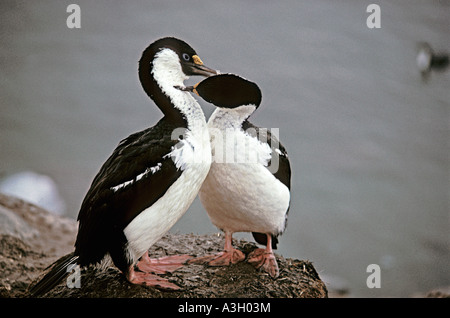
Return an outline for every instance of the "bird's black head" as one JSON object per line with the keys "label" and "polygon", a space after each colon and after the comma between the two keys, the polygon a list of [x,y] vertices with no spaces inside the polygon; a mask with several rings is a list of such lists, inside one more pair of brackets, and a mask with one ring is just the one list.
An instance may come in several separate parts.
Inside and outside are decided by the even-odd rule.
{"label": "bird's black head", "polygon": [[183,75],[188,76],[198,75],[203,76],[210,76],[218,73],[214,70],[203,65],[202,61],[193,48],[185,42],[179,39],[172,37],[165,37],[154,42],[144,50],[140,62],[140,68],[148,65],[154,61],[158,56],[161,57],[167,68],[167,71],[172,72],[177,72],[180,65]]}
{"label": "bird's black head", "polygon": [[261,92],[258,86],[254,83],[236,75],[232,74],[222,74],[218,75],[212,76],[191,87],[185,89],[191,90],[200,96],[205,100],[213,104],[218,107],[227,108],[234,108],[245,105],[253,105],[257,107],[260,105],[262,98]]}

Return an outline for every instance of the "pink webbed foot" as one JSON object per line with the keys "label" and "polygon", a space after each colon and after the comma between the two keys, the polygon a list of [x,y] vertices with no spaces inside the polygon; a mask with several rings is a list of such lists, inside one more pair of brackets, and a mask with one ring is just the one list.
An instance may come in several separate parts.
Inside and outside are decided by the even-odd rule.
{"label": "pink webbed foot", "polygon": [[255,267],[262,270],[266,272],[273,278],[277,278],[279,275],[279,270],[277,262],[272,250],[272,236],[269,234],[267,234],[267,242],[266,249],[257,249],[250,253],[247,261]]}
{"label": "pink webbed foot", "polygon": [[240,262],[245,259],[245,254],[238,250],[234,248],[230,250],[225,250],[222,252],[213,255],[209,255],[201,257],[198,257],[189,261],[190,264],[203,264],[207,263],[210,266],[228,266],[231,264],[235,264]]}
{"label": "pink webbed foot", "polygon": [[225,241],[224,250],[221,252],[213,255],[209,255],[201,257],[198,257],[188,262],[191,264],[203,264],[207,263],[210,266],[227,266],[231,264],[235,264],[244,260],[246,255],[242,252],[232,247],[232,232],[227,232],[226,230],[225,235]]}
{"label": "pink webbed foot", "polygon": [[276,278],[279,276],[279,270],[277,262],[275,256],[273,252],[269,252],[264,249],[257,249],[253,251],[253,252],[249,254],[247,261],[255,267],[255,268],[260,269],[268,273],[271,277]]}
{"label": "pink webbed foot", "polygon": [[136,271],[132,267],[126,275],[125,275],[128,281],[133,284],[148,286],[154,287],[159,289],[168,290],[179,290],[180,287],[174,284],[169,282],[168,280],[152,274]]}
{"label": "pink webbed foot", "polygon": [[187,261],[193,257],[189,255],[176,255],[159,258],[155,259],[151,259],[146,252],[141,258],[137,264],[137,266],[142,272],[160,274],[164,274],[168,272],[172,272],[186,265]]}

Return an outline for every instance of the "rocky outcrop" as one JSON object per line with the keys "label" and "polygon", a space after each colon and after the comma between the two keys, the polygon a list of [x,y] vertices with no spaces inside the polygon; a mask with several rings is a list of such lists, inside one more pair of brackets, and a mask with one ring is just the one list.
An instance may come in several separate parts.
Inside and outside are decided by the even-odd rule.
{"label": "rocky outcrop", "polygon": [[[154,288],[129,284],[116,268],[100,269],[92,267],[81,269],[79,288],[64,281],[46,294],[45,297],[133,297],[200,298],[223,297],[244,298],[328,297],[327,289],[310,261],[287,259],[277,255],[281,275],[275,280],[245,262],[226,267],[209,267],[205,265],[190,264],[164,277],[182,288],[176,291],[165,291]],[[2,220],[0,227],[0,297],[28,297],[28,286],[44,274],[46,268],[60,257],[72,251],[77,229],[75,221],[54,215],[34,205],[8,196],[0,195],[0,216]],[[204,235],[184,234],[174,234],[168,233],[150,249],[150,256],[155,257],[178,254],[186,254],[197,256],[218,252],[222,249],[224,237],[217,234]],[[235,246],[247,255],[258,246],[242,240],[234,242]]]}

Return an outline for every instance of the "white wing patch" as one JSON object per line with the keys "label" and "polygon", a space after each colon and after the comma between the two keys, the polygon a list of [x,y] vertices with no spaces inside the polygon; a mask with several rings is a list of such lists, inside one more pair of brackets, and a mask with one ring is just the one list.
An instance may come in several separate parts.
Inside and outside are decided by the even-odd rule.
{"label": "white wing patch", "polygon": [[[185,134],[183,139],[179,139],[179,142],[174,146],[172,146],[172,151],[162,158],[170,157],[173,161],[177,169],[182,171],[186,170],[190,166],[197,164],[209,164],[211,161],[211,151],[209,138],[209,134],[205,133],[202,133],[201,137],[193,137],[193,131],[189,131]],[[198,141],[200,138],[200,142]]]}
{"label": "white wing patch", "polygon": [[179,141],[176,145],[172,147],[172,151],[162,158],[171,157],[175,165],[178,170],[180,169],[183,171],[185,170],[188,163],[192,161],[193,153],[192,147],[186,139],[184,139]]}
{"label": "white wing patch", "polygon": [[149,173],[153,174],[160,170],[162,165],[163,164],[159,163],[155,166],[147,168],[144,172],[140,174],[133,179],[120,184],[116,186],[109,188],[115,192],[128,186],[140,180],[144,177],[148,175]]}

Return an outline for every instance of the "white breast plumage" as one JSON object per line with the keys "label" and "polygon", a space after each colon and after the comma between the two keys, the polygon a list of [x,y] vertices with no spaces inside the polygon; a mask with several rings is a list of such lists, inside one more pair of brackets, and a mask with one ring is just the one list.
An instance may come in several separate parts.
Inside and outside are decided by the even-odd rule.
{"label": "white breast plumage", "polygon": [[166,156],[171,157],[177,168],[183,171],[181,175],[159,200],[142,212],[125,228],[124,232],[128,240],[131,253],[129,257],[136,258],[143,254],[148,248],[162,237],[179,219],[193,202],[202,184],[208,173],[211,162],[211,151],[208,132],[205,123],[203,131],[200,126],[196,131],[190,131],[185,134],[185,139],[179,141]]}
{"label": "white breast plumage", "polygon": [[222,229],[234,232],[257,232],[278,234],[282,232],[285,226],[285,217],[290,201],[290,193],[288,188],[273,176],[271,172],[266,168],[271,158],[272,150],[268,144],[257,139],[235,125],[248,110],[237,109],[236,111],[217,109],[210,118],[208,124],[212,140],[211,145],[213,160],[210,171],[199,193],[201,200],[204,205],[213,224]]}

